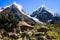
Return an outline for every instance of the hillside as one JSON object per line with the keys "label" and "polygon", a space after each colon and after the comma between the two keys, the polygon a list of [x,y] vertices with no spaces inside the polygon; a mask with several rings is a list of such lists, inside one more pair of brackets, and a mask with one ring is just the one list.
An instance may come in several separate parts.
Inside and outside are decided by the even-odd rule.
{"label": "hillside", "polygon": [[[49,10],[47,10],[45,7],[42,7],[37,10],[33,12],[33,14],[31,16],[26,14],[26,12],[24,10],[21,5],[14,3],[13,4],[5,8],[4,8],[0,11],[0,40],[60,40],[60,19],[59,18],[60,18],[60,16],[57,15],[57,14],[54,13],[53,15],[51,12],[49,12]],[[42,10],[41,10],[42,9]],[[31,17],[32,16],[32,17]]]}
{"label": "hillside", "polygon": [[[33,29],[30,30],[27,33],[31,32],[32,33],[32,35],[30,35],[30,38],[28,38],[28,36],[25,35],[28,35],[28,34],[23,34],[23,33],[21,33],[21,28],[17,25],[19,22],[18,18],[15,17],[13,14],[13,13],[8,13],[7,15],[6,14],[0,14],[0,38],[1,40],[13,40],[14,39],[14,40],[18,40],[18,39],[21,40],[22,39],[22,40],[26,38],[23,38],[23,36],[26,36],[27,37],[27,39],[26,39],[27,40],[27,39],[33,40],[33,37],[35,40],[44,40],[45,38],[47,38],[46,40],[51,39],[51,40],[54,39],[54,40],[60,40],[60,24],[46,24],[46,25],[45,24],[34,24],[34,25],[32,24],[34,27]],[[25,30],[25,28],[22,26],[22,28]],[[33,23],[32,21],[30,24]],[[44,36],[46,37],[44,38]],[[24,24],[25,25],[26,23]],[[22,24],[24,23],[24,22]],[[41,28],[43,28],[41,29]],[[22,35],[24,35],[22,36]],[[48,37],[50,37],[48,38]],[[20,24],[21,25],[21,24]],[[43,26],[42,26],[43,25]],[[46,27],[47,27],[47,28]],[[29,28],[28,28],[29,29]],[[40,37],[39,37],[40,36]],[[39,39],[40,38],[40,39]]]}

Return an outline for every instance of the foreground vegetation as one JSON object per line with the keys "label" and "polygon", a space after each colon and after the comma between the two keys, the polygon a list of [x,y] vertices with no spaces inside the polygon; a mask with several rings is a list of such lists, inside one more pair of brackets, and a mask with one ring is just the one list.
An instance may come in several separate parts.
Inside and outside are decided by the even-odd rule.
{"label": "foreground vegetation", "polygon": [[[0,14],[0,40],[18,40],[18,39],[21,40],[21,37],[24,40],[24,38],[22,37],[23,34],[20,33],[20,32],[17,31],[20,31],[19,28],[17,24],[18,24],[19,20],[16,17],[14,17],[14,15],[12,13],[8,13],[8,14]],[[43,30],[44,32],[40,32],[38,31],[40,29],[42,24],[36,24],[36,23],[32,23],[31,21],[30,24],[33,25],[34,27],[31,32],[32,33],[32,36],[29,39],[27,35],[27,39],[32,40],[34,38],[35,40],[38,40],[38,38],[45,38],[43,36],[45,36],[45,34],[44,33],[46,33],[46,35],[48,35],[48,37],[54,39],[54,40],[60,40],[60,24],[46,24],[45,27],[47,27],[49,30],[47,30],[47,32],[45,32],[45,30]],[[13,36],[9,35],[9,33],[13,33],[17,35],[12,35]],[[29,23],[29,22],[28,22]],[[46,37],[47,38],[47,37]]]}

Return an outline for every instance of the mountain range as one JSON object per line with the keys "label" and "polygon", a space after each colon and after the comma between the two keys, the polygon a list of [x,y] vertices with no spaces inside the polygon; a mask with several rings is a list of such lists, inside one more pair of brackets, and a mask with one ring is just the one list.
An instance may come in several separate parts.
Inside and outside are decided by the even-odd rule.
{"label": "mountain range", "polygon": [[21,5],[17,4],[18,3],[14,3],[11,5],[7,6],[3,8],[0,8],[0,14],[4,14],[5,12],[5,14],[9,13],[13,13],[15,17],[17,17],[19,20],[20,21],[32,22],[35,23],[42,24],[53,23],[51,24],[56,23],[60,23],[60,15],[59,15],[56,13],[43,6],[42,6],[34,11],[33,11],[31,15],[28,15],[24,10]]}

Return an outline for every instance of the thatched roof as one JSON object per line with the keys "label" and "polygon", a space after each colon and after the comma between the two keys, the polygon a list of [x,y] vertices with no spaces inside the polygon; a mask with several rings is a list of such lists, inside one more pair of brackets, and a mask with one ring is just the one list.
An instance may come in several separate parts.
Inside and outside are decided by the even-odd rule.
{"label": "thatched roof", "polygon": [[46,32],[50,29],[44,25],[43,24],[40,28],[39,30],[38,28],[38,32]]}
{"label": "thatched roof", "polygon": [[23,21],[22,21],[18,23],[18,26],[24,26],[32,28],[34,27],[32,26],[27,23]]}

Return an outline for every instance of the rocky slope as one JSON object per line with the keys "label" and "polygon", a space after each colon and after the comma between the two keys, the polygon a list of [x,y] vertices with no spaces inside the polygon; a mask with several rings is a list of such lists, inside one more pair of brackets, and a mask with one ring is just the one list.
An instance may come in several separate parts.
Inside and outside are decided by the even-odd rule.
{"label": "rocky slope", "polygon": [[54,12],[50,10],[44,6],[41,6],[41,7],[35,10],[31,15],[31,16],[36,18],[40,21],[44,22],[45,23],[53,23],[60,22],[60,17],[58,16],[59,15]]}
{"label": "rocky slope", "polygon": [[27,15],[22,6],[16,3],[12,3],[14,4],[4,7],[4,10],[1,10],[0,14],[4,14],[13,13],[15,17],[19,19],[19,21],[25,21],[29,23],[29,22],[36,23],[33,19],[33,18],[28,15]]}

